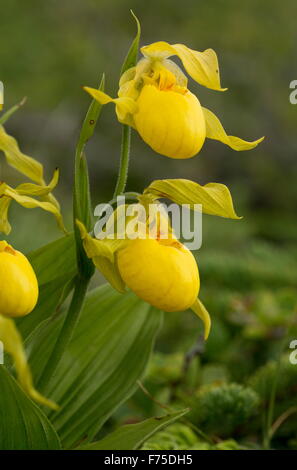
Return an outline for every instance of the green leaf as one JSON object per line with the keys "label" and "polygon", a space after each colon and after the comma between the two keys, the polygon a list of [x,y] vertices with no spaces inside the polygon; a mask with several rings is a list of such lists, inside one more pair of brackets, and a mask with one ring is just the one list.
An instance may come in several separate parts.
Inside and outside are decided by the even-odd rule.
{"label": "green leaf", "polygon": [[0,394],[1,398],[0,405],[0,450],[44,450],[48,449],[55,450],[61,448],[57,434],[51,424],[43,413],[27,396],[21,389],[15,380],[2,365],[0,368]]}
{"label": "green leaf", "polygon": [[40,323],[55,314],[58,308],[63,302],[66,297],[69,293],[73,286],[73,278],[74,274],[70,276],[67,274],[45,284],[42,284],[39,288],[39,297],[37,305],[29,315],[16,320],[18,328],[20,331],[24,340],[29,336]]}
{"label": "green leaf", "polygon": [[236,214],[234,210],[232,198],[229,189],[225,185],[217,183],[209,183],[203,186],[202,186],[195,182],[185,179],[165,179],[163,180],[155,180],[145,189],[144,194],[146,196],[151,196],[154,198],[167,198],[180,205],[183,204],[189,204],[192,209],[195,209],[194,205],[198,204],[202,205],[202,213],[234,219],[241,219]]}
{"label": "green leaf", "polygon": [[[107,284],[88,293],[80,319],[70,343],[53,377],[42,392],[61,406],[60,411],[48,414],[66,448],[71,448],[82,440],[88,442],[93,439],[103,424],[120,404],[129,398],[136,389],[136,382],[143,376],[162,317],[161,313],[130,293],[123,295],[116,292]],[[39,378],[47,361],[61,325],[62,317],[41,324],[37,331],[31,337],[28,345],[30,353],[29,360],[37,387]]]}
{"label": "green leaf", "polygon": [[79,448],[81,450],[136,450],[140,448],[144,442],[156,433],[175,421],[187,413],[189,409],[185,409],[162,417],[153,417],[139,423],[130,425],[125,425],[119,428],[101,440]]}
{"label": "green leaf", "polygon": [[121,75],[127,70],[130,68],[135,66],[137,61],[139,45],[140,38],[141,32],[141,28],[140,23],[138,19],[131,9],[131,13],[136,22],[137,28],[137,33],[131,45],[127,55],[122,66],[121,73]]}
{"label": "green leaf", "polygon": [[64,275],[72,273],[76,270],[76,263],[74,239],[73,235],[69,235],[63,237],[28,254],[26,254],[37,276],[39,285],[40,286],[56,279]]}
{"label": "green leaf", "polygon": [[39,297],[38,302],[34,310],[29,315],[15,320],[24,340],[43,321],[55,313],[58,306],[60,305],[72,286],[71,282],[76,273],[76,260],[74,240],[73,235],[68,235],[53,242],[27,255],[29,260],[32,265],[37,277],[39,286]]}

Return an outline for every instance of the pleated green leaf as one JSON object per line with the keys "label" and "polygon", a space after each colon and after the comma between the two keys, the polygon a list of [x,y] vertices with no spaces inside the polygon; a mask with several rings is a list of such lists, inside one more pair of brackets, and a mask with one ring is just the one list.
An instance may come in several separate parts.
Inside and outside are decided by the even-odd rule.
{"label": "pleated green leaf", "polygon": [[31,263],[38,279],[39,285],[42,285],[51,281],[65,274],[72,272],[76,269],[75,247],[73,234],[61,238],[28,254],[27,256]]}
{"label": "pleated green leaf", "polygon": [[[160,326],[162,316],[161,313],[139,299],[133,293],[119,294],[108,285],[104,285],[88,294],[79,322],[72,339],[53,377],[46,388],[42,392],[60,405],[60,411],[48,414],[50,419],[61,438],[64,448],[72,448],[82,442],[86,443],[94,438],[104,423],[119,405],[129,398],[137,387],[136,382],[143,376],[152,348],[155,336]],[[40,376],[50,354],[63,318],[58,318],[54,321],[43,322],[30,339],[29,346],[30,355],[29,360],[37,386]]]}
{"label": "pleated green leaf", "polygon": [[40,323],[55,314],[72,287],[73,276],[68,274],[63,276],[58,277],[54,280],[44,284],[39,287],[39,297],[37,305],[29,315],[20,318],[16,320],[18,328],[21,333],[24,340],[29,336]]}
{"label": "pleated green leaf", "polygon": [[78,448],[84,450],[136,450],[140,448],[142,444],[157,432],[178,419],[188,412],[188,408],[171,414],[160,417],[153,417],[136,424],[122,426],[110,434],[100,441]]}
{"label": "pleated green leaf", "polygon": [[0,450],[41,450],[52,449],[50,450],[60,449],[60,443],[56,432],[47,418],[36,404],[32,402],[19,386],[15,380],[8,372],[4,366],[0,366],[0,446]]}
{"label": "pleated green leaf", "polygon": [[27,255],[32,265],[37,276],[39,287],[39,297],[38,302],[34,310],[28,315],[22,318],[17,319],[17,326],[21,333],[24,340],[40,323],[53,315],[71,288],[71,282],[76,272],[76,261],[74,239],[73,235],[69,235],[61,238]]}

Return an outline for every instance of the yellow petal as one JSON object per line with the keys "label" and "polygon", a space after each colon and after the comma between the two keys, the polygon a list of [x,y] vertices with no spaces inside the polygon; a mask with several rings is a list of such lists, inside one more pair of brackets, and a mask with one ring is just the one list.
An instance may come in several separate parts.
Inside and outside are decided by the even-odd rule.
{"label": "yellow petal", "polygon": [[[57,210],[54,214],[59,227],[66,233],[67,233],[60,210],[59,204],[55,197],[50,192],[57,184],[59,176],[59,169],[55,170],[52,181],[47,186],[43,178],[43,166],[37,161],[31,157],[26,155],[20,151],[17,141],[11,136],[7,134],[3,126],[0,126],[0,148],[4,153],[8,164],[27,177],[39,185],[39,187],[28,183],[21,185],[17,188],[21,194],[40,196],[44,201],[54,205]],[[7,228],[4,230],[7,234]]]}
{"label": "yellow petal", "polygon": [[219,91],[225,91],[227,88],[221,88],[220,79],[219,68],[217,56],[213,49],[208,49],[202,52],[193,50],[181,44],[175,44],[174,47],[176,53],[181,60],[188,74],[198,83],[208,88]]}
{"label": "yellow petal", "polygon": [[202,213],[234,219],[241,219],[237,215],[234,210],[232,198],[229,189],[225,185],[218,183],[209,183],[203,186],[190,180],[182,179],[167,179],[163,180],[154,180],[144,192],[144,195],[152,195],[158,198],[167,198],[180,205],[183,204],[189,204],[192,209],[195,209],[194,204],[202,204]]}
{"label": "yellow petal", "polygon": [[103,105],[113,102],[116,106],[116,111],[118,119],[121,123],[129,124],[127,115],[130,115],[135,113],[137,109],[137,104],[132,98],[128,97],[121,97],[113,99],[110,96],[103,92],[94,88],[87,87],[83,87],[85,91],[86,91],[96,100]]}
{"label": "yellow petal", "polygon": [[[56,205],[50,202],[46,201],[40,201],[31,197],[24,195],[20,194],[17,189],[14,189],[4,183],[0,183],[0,198],[6,197],[13,200],[17,202],[22,206],[26,208],[40,208],[53,214],[63,227],[62,217],[59,210]],[[0,230],[5,232],[6,234],[10,227],[7,220],[7,214],[9,206],[8,202],[3,202],[4,210],[1,215],[2,221],[0,224]]]}
{"label": "yellow petal", "polygon": [[101,104],[104,105],[115,101],[115,100],[105,93],[97,89],[85,86],[82,88],[88,93],[96,100]]}
{"label": "yellow petal", "polygon": [[184,67],[190,76],[198,83],[208,88],[220,91],[225,91],[227,88],[221,88],[220,81],[219,66],[217,56],[214,50],[208,49],[202,52],[196,51],[187,47],[187,46],[180,44],[171,45],[165,42],[162,41],[151,44],[140,49],[144,56],[153,59],[158,59],[163,60],[173,55],[177,55],[182,62]]}
{"label": "yellow petal", "polygon": [[20,384],[25,391],[31,398],[39,403],[52,409],[57,410],[58,408],[57,404],[41,395],[34,387],[31,372],[26,357],[22,342],[22,339],[17,329],[13,320],[4,317],[0,314],[0,339],[3,343],[5,351],[9,353],[13,357],[18,378]]}
{"label": "yellow petal", "polygon": [[3,126],[0,126],[0,148],[4,153],[8,164],[26,176],[30,179],[38,184],[43,184],[43,168],[41,164],[34,159],[26,155],[20,151],[17,141],[11,136],[7,134]]}
{"label": "yellow petal", "polygon": [[87,231],[83,223],[76,219],[76,223],[80,231],[81,237],[83,241],[84,248],[88,257],[93,258],[96,256],[101,256],[105,257],[111,261],[113,261],[114,257],[113,253],[110,249],[107,243],[104,243],[104,241],[91,237]]}
{"label": "yellow petal", "polygon": [[59,176],[59,169],[56,168],[52,179],[48,185],[44,184],[45,185],[38,185],[31,183],[26,183],[19,185],[16,189],[17,192],[22,195],[26,195],[40,197],[43,202],[49,203],[57,209],[54,213],[57,223],[60,229],[66,233],[68,233],[64,225],[63,218],[61,212],[60,205],[55,196],[51,193],[56,186],[58,182]]}
{"label": "yellow petal", "polygon": [[176,52],[173,46],[164,41],[159,41],[146,46],[144,46],[140,49],[142,54],[147,58],[152,59],[157,59],[161,60],[169,58],[171,56],[176,55]]}
{"label": "yellow petal", "polygon": [[80,234],[83,241],[84,249],[87,255],[93,262],[96,267],[110,284],[117,290],[122,293],[125,291],[125,285],[119,273],[116,260],[114,254],[116,250],[123,242],[123,240],[118,241],[105,239],[101,240],[91,237],[88,233],[84,225],[78,220],[75,221],[80,231]]}
{"label": "yellow petal", "polygon": [[238,151],[249,150],[255,148],[259,143],[263,141],[264,137],[254,141],[250,142],[234,136],[228,136],[225,131],[221,123],[217,117],[211,111],[206,108],[202,107],[205,119],[206,125],[206,137],[212,139],[220,141],[233,149]]}
{"label": "yellow petal", "polygon": [[204,339],[207,340],[210,332],[211,324],[211,319],[209,314],[202,302],[197,298],[197,299],[191,308],[194,313],[201,319],[204,325]]}
{"label": "yellow petal", "polygon": [[11,198],[5,196],[1,196],[3,197],[0,197],[0,232],[4,232],[7,236],[11,231],[11,226],[9,222],[8,221],[8,213],[9,207],[11,203]]}
{"label": "yellow petal", "polygon": [[31,183],[27,183],[21,184],[16,188],[17,192],[22,195],[37,196],[45,196],[52,192],[53,190],[56,186],[58,182],[59,178],[59,169],[56,168],[52,179],[48,185],[39,185]]}

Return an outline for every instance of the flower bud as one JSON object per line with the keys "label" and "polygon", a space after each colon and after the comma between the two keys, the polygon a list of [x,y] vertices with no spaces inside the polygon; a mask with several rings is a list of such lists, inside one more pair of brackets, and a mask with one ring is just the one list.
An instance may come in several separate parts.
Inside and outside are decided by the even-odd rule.
{"label": "flower bud", "polygon": [[118,251],[117,258],[119,271],[122,278],[126,284],[136,295],[159,309],[167,312],[184,310],[191,307],[194,303],[198,295],[200,284],[198,268],[194,256],[186,247],[176,240],[137,239],[130,242],[122,249]]}
{"label": "flower bud", "polygon": [[153,85],[144,85],[137,101],[138,108],[137,112],[133,115],[136,128],[143,140],[157,152],[168,157],[178,159],[184,159],[191,158],[199,152],[205,140],[206,134],[205,118],[199,101],[195,95],[185,88],[177,87],[170,89],[161,90]]}
{"label": "flower bud", "polygon": [[15,250],[5,241],[0,241],[0,314],[7,317],[19,317],[24,316],[31,312],[37,303],[38,295],[38,283],[32,267],[27,258],[21,253]]}

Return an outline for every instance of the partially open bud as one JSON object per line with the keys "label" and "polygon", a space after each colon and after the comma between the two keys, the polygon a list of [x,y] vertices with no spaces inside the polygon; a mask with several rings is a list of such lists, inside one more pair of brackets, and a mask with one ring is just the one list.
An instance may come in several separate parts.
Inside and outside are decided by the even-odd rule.
{"label": "partially open bud", "polygon": [[119,271],[122,278],[128,287],[139,297],[156,307],[167,312],[174,311],[181,311],[191,307],[195,302],[199,292],[200,284],[198,268],[194,256],[186,247],[176,240],[137,239],[131,242],[117,253],[117,259]]}
{"label": "partially open bud", "polygon": [[137,101],[138,109],[134,116],[134,122],[137,130],[145,142],[157,152],[168,157],[178,159],[184,159],[191,158],[199,152],[205,140],[206,134],[206,128],[204,115],[198,98],[185,88],[180,87],[175,87],[171,89],[162,90],[153,85],[145,85],[143,88]]}
{"label": "partially open bud", "polygon": [[15,250],[5,241],[0,241],[0,314],[7,317],[18,317],[25,316],[33,310],[37,302],[38,296],[38,283],[32,267],[27,258],[21,253]]}

